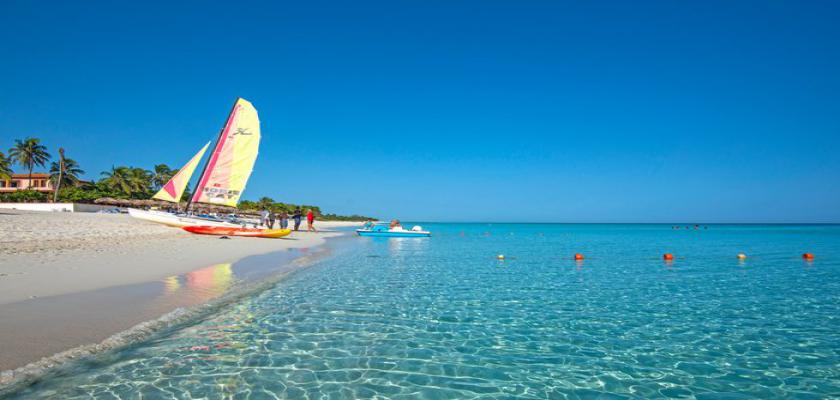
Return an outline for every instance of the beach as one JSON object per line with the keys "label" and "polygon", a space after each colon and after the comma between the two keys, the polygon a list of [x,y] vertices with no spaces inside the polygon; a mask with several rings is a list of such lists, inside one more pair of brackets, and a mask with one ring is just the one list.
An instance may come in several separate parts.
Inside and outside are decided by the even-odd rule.
{"label": "beach", "polygon": [[[220,296],[231,286],[231,267],[244,258],[262,255],[239,269],[245,272],[269,264],[276,268],[316,249],[329,238],[343,235],[335,228],[350,227],[359,223],[316,221],[317,233],[297,232],[283,239],[232,238],[223,240],[216,236],[194,235],[172,227],[137,220],[123,214],[67,213],[42,213],[0,210],[0,225],[3,231],[0,242],[0,340],[4,345],[0,357],[0,370],[8,370],[73,347],[98,342],[116,333],[184,306],[193,306]],[[227,279],[222,286],[215,281],[186,293],[170,296],[163,303],[159,292],[190,277],[201,278],[201,271],[207,271],[208,276],[227,270]],[[265,269],[259,277],[269,276],[273,270]]]}

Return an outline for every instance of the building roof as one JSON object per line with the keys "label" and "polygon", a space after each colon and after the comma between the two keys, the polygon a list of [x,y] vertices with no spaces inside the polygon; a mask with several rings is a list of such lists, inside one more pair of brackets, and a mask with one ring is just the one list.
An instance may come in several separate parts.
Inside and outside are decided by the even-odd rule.
{"label": "building roof", "polygon": [[[11,175],[12,179],[27,179],[29,178],[29,174],[27,173],[14,173]],[[32,174],[32,178],[42,179],[45,178],[49,178],[50,174],[46,173],[39,173],[33,172]]]}

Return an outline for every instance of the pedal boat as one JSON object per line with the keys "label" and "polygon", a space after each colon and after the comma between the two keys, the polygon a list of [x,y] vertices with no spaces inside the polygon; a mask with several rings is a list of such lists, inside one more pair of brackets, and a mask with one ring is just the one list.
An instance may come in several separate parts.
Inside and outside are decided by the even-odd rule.
{"label": "pedal boat", "polygon": [[414,226],[411,230],[407,230],[401,227],[398,227],[390,229],[384,225],[376,225],[370,228],[358,229],[355,231],[359,236],[374,237],[393,237],[397,238],[412,237],[430,237],[432,232],[423,230],[421,226]]}

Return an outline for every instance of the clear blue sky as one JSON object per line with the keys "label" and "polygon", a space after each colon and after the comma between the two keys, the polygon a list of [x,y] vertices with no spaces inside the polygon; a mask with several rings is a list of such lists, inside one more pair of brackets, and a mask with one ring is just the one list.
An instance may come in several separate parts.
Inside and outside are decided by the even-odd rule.
{"label": "clear blue sky", "polygon": [[252,101],[262,115],[263,145],[245,198],[268,196],[280,201],[319,204],[325,211],[419,220],[469,221],[710,222],[840,222],[840,3],[832,1],[569,1],[217,2],[2,1],[0,7],[0,147],[5,151],[17,137],[37,136],[54,151],[60,145],[94,178],[113,164],[147,167],[162,162],[178,167],[217,133],[236,95]]}

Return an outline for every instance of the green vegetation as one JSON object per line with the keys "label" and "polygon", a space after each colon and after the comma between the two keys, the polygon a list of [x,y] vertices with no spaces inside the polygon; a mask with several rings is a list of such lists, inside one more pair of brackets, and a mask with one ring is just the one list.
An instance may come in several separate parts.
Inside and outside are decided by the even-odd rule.
{"label": "green vegetation", "polygon": [[14,192],[0,194],[0,201],[5,202],[23,203],[42,202],[47,201],[48,197],[47,194],[40,192],[32,190],[19,190]]}
{"label": "green vegetation", "polygon": [[30,137],[22,140],[16,140],[15,145],[10,149],[9,153],[11,161],[15,162],[28,169],[29,177],[29,181],[31,182],[33,170],[36,165],[43,167],[49,159],[50,155],[46,150],[46,146],[40,144],[40,139]]}
{"label": "green vegetation", "polygon": [[322,214],[320,209],[318,206],[304,205],[297,205],[289,203],[276,202],[272,198],[264,197],[255,202],[247,200],[240,201],[238,208],[244,211],[261,211],[267,209],[276,213],[285,212],[292,214],[298,206],[304,212],[308,209],[312,209],[316,215],[321,216]]}
{"label": "green vegetation", "polygon": [[78,186],[81,180],[80,177],[84,172],[75,160],[68,158],[64,158],[64,169],[62,172],[61,170],[59,162],[52,162],[49,171],[50,175],[49,179],[54,188],[60,184],[60,187],[65,187]]}
{"label": "green vegetation", "polygon": [[134,167],[118,166],[120,167],[112,167],[111,171],[101,172],[103,178],[96,184],[102,189],[112,192],[121,193],[129,198],[138,199],[148,198],[152,195],[153,185],[153,173],[142,168]]}
{"label": "green vegetation", "polygon": [[12,172],[11,165],[11,161],[0,151],[0,179],[10,179]]}
{"label": "green vegetation", "polygon": [[371,220],[378,221],[378,218],[369,217],[355,214],[347,216],[338,215],[334,214],[325,214],[321,215],[319,219],[325,221],[364,221]]}
{"label": "green vegetation", "polygon": [[[52,185],[59,188],[54,197],[60,202],[92,203],[97,199],[107,197],[119,199],[148,199],[179,171],[164,164],[156,164],[152,170],[130,166],[113,166],[110,171],[101,172],[101,179],[95,182],[85,182],[80,177],[85,173],[74,159],[64,158],[64,168],[62,172],[60,162],[51,162],[49,170]],[[8,158],[0,151],[0,178],[8,179],[12,173],[11,164],[16,163],[28,170],[30,177],[36,166],[44,167],[50,160],[50,155],[37,138],[28,138],[16,141],[9,153]],[[268,196],[255,201],[241,200],[238,206],[239,210],[256,212],[268,209],[276,213],[286,212],[292,214],[297,207],[304,212],[311,208],[320,220],[351,221],[361,221],[369,218],[358,215],[344,216],[322,212],[319,206],[278,202]],[[0,202],[43,202],[52,200],[52,195],[32,190],[19,190],[14,192],[0,194]],[[181,199],[185,201],[192,195],[188,187]]]}
{"label": "green vegetation", "polygon": [[276,202],[271,197],[263,197],[256,201],[243,200],[239,202],[238,209],[245,211],[257,212],[267,209],[275,213],[287,212],[290,215],[294,213],[295,209],[300,208],[304,214],[308,209],[312,209],[319,220],[328,221],[364,221],[368,219],[377,220],[375,218],[358,215],[343,216],[332,213],[323,213],[319,206],[308,205],[302,204],[298,205],[289,203]]}
{"label": "green vegetation", "polygon": [[154,166],[152,174],[152,184],[155,190],[159,190],[179,171],[171,169],[168,165],[164,164],[158,164]]}

